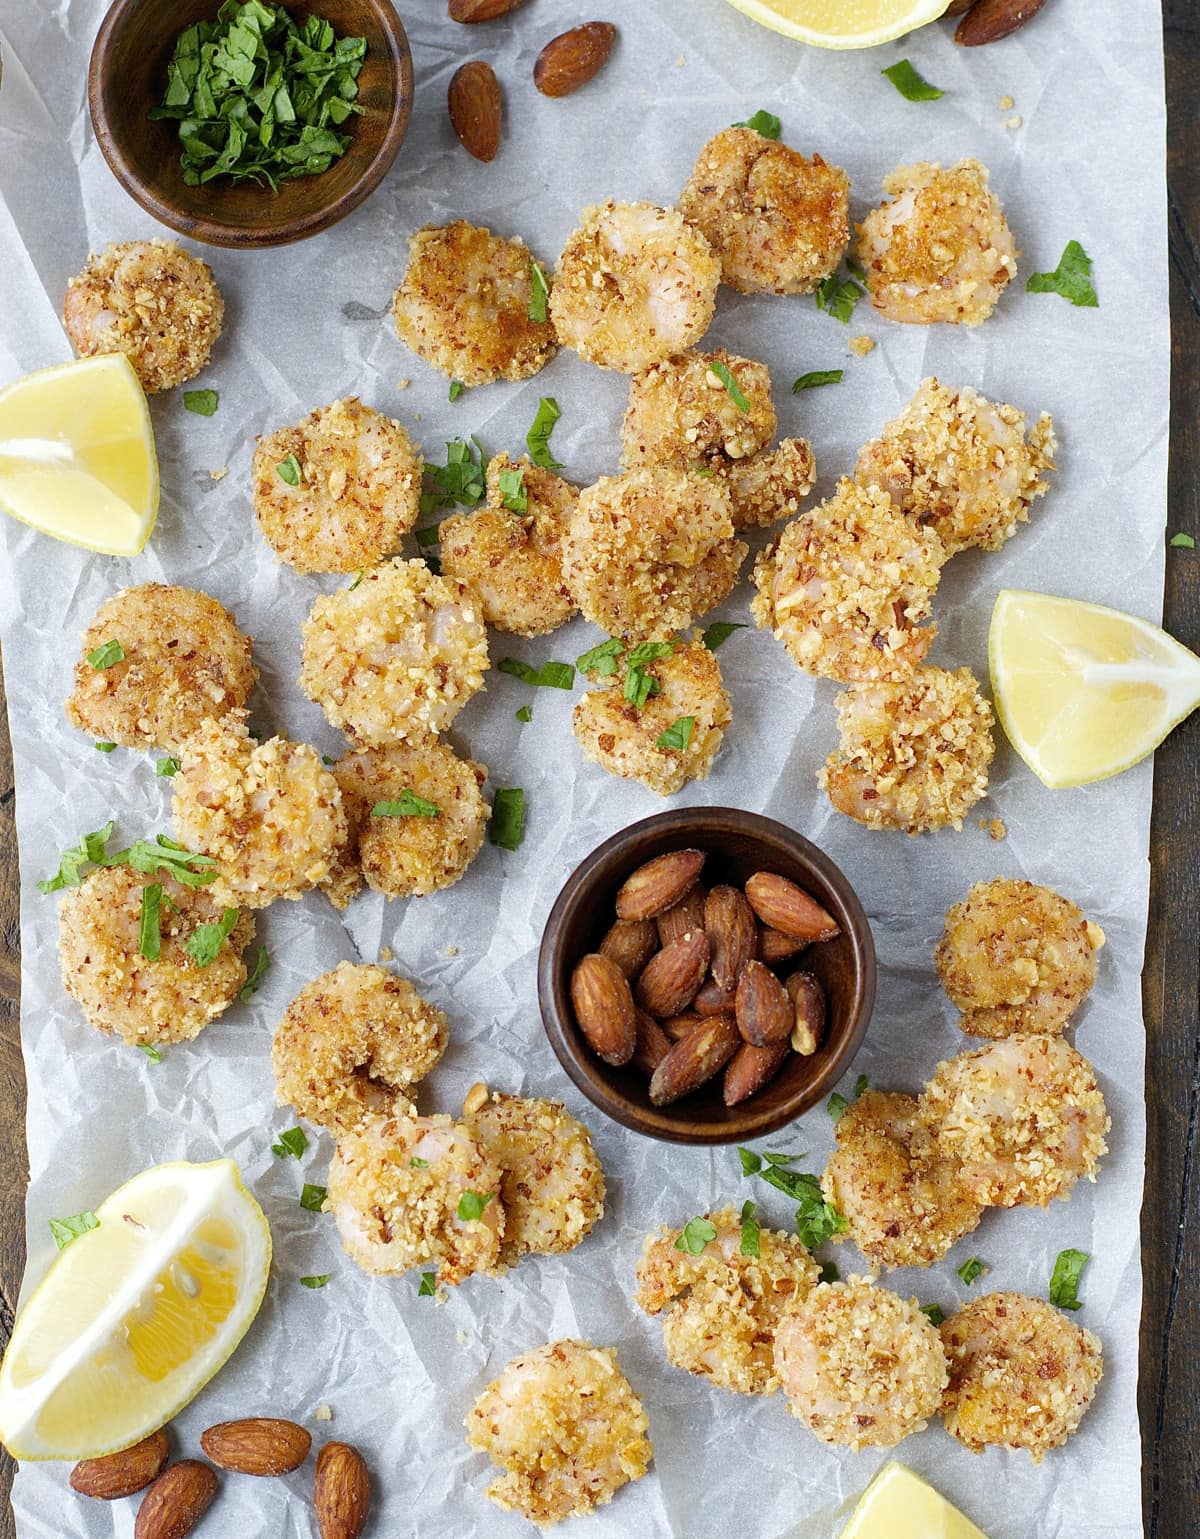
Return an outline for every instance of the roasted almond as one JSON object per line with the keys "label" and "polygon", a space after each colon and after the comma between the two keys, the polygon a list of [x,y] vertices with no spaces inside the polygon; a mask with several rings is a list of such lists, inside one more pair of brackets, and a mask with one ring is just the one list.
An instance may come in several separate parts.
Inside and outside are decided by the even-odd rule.
{"label": "roasted almond", "polygon": [[794,1009],[794,1022],[790,1036],[791,1046],[800,1055],[809,1056],[816,1052],[824,1036],[827,1008],[825,991],[819,979],[812,972],[796,971],[785,980],[785,987]]}
{"label": "roasted almond", "polygon": [[148,1486],[161,1472],[169,1456],[169,1444],[166,1432],[159,1430],[124,1450],[105,1456],[82,1460],[73,1467],[69,1479],[70,1486],[80,1494],[100,1500],[118,1500],[132,1495]]}
{"label": "roasted almond", "polygon": [[508,14],[522,4],[525,0],[448,0],[448,13],[451,19],[457,22],[469,24],[493,20]]}
{"label": "roasted almond", "polygon": [[218,1491],[218,1479],[214,1470],[202,1461],[182,1460],[165,1469],[149,1488],[139,1507],[134,1527],[134,1539],[183,1539],[193,1531]]}
{"label": "roasted almond", "polygon": [[652,1077],[659,1064],[672,1047],[672,1040],[658,1023],[644,1011],[638,1010],[637,1015],[637,1039],[632,1061],[635,1066],[648,1077]]}
{"label": "roasted almond", "polygon": [[630,981],[638,976],[659,946],[658,929],[654,920],[624,920],[618,919],[605,935],[597,951],[613,961]]}
{"label": "roasted almond", "polygon": [[758,929],[757,957],[769,966],[774,966],[804,951],[809,943],[801,940],[765,925],[760,925]]}
{"label": "roasted almond", "polygon": [[662,1020],[678,1015],[687,1009],[703,982],[709,964],[709,943],[704,931],[700,929],[688,933],[656,954],[647,965],[637,981],[635,994],[638,1005],[656,1018]]}
{"label": "roasted almond", "polygon": [[711,947],[711,971],[713,980],[722,991],[730,992],[736,989],[738,978],[745,964],[755,956],[758,943],[758,927],[754,913],[744,895],[732,886],[721,885],[713,888],[705,902],[704,925]]}
{"label": "roasted almond", "polygon": [[306,1459],[311,1447],[311,1434],[293,1421],[273,1418],[244,1418],[214,1425],[200,1435],[201,1447],[210,1460],[220,1468],[252,1476],[276,1476],[292,1472]]}
{"label": "roasted almond", "polygon": [[615,908],[619,919],[635,920],[654,918],[679,902],[696,882],[706,857],[703,851],[692,849],[667,852],[641,866],[628,877],[616,894]]}
{"label": "roasted almond", "polygon": [[733,1015],[735,1008],[735,992],[721,989],[711,977],[702,986],[691,1003],[691,1009],[701,1016],[707,1017],[725,1014]]}
{"label": "roasted almond", "polygon": [[699,1014],[692,1012],[684,1012],[678,1015],[668,1018],[661,1023],[661,1029],[671,1042],[676,1042],[703,1023],[703,1019]]}
{"label": "roasted almond", "polygon": [[536,88],[546,97],[561,98],[573,93],[591,80],[607,62],[618,36],[617,29],[612,23],[594,21],[576,27],[555,37],[544,46],[535,63],[533,75]]}
{"label": "roasted almond", "polygon": [[667,1105],[695,1091],[717,1074],[734,1055],[741,1043],[736,1024],[731,1017],[722,1016],[708,1019],[676,1043],[654,1072],[649,1089],[650,1101],[657,1106]]}
{"label": "roasted almond", "polygon": [[706,893],[698,882],[682,900],[658,916],[656,922],[660,945],[665,947],[689,932],[705,928],[705,913]]}
{"label": "roasted almond", "polygon": [[613,960],[599,954],[590,954],[583,957],[573,971],[570,986],[571,1001],[580,1030],[596,1054],[607,1063],[618,1066],[630,1061],[636,1044],[636,1020],[634,1003],[628,979]]}
{"label": "roasted almond", "polygon": [[314,1503],[321,1539],[359,1539],[365,1526],[370,1506],[370,1481],[368,1469],[360,1453],[351,1445],[339,1442],[330,1442],[323,1447],[317,1459],[314,1492]]}
{"label": "roasted almond", "polygon": [[483,162],[492,162],[499,148],[503,114],[503,102],[499,82],[492,67],[485,62],[476,60],[462,65],[451,78],[448,90],[448,108],[451,122],[462,144],[473,157]]}
{"label": "roasted almond", "polygon": [[735,1011],[739,1031],[745,1041],[757,1047],[766,1047],[781,1041],[787,1041],[795,1022],[795,1012],[787,990],[777,977],[761,962],[755,959],[743,966],[736,990]]}
{"label": "roasted almond", "polygon": [[829,940],[839,934],[839,928],[833,917],[795,883],[775,873],[761,872],[751,877],[745,887],[745,894],[752,908],[764,924],[797,939],[808,942]]}
{"label": "roasted almond", "polygon": [[1045,0],[978,0],[965,15],[954,34],[956,43],[968,47],[985,45],[1005,37],[1025,24],[1041,10]]}
{"label": "roasted almond", "polygon": [[726,1106],[730,1107],[739,1104],[759,1092],[778,1072],[791,1051],[787,1038],[765,1047],[758,1047],[743,1041],[726,1068],[723,1084],[723,1098]]}
{"label": "roasted almond", "polygon": [[950,18],[961,15],[967,11],[975,4],[977,0],[951,0],[943,13],[943,18]]}

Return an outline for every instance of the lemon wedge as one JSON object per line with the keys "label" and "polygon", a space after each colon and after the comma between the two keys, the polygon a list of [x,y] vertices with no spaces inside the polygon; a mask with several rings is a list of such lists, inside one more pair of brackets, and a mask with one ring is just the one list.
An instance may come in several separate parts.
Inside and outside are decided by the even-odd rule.
{"label": "lemon wedge", "polygon": [[1200,704],[1200,659],[1160,628],[1133,615],[1094,604],[1026,591],[1002,590],[996,600],[989,633],[989,663],[995,703],[1004,731],[1021,757],[1047,786],[1061,789],[1113,776],[1148,756],[1182,719]]}
{"label": "lemon wedge", "polygon": [[0,1371],[0,1442],[18,1459],[73,1459],[101,1455],[128,1446],[155,1431],[187,1404],[230,1357],[258,1312],[266,1288],[271,1254],[270,1232],[263,1211],[243,1185],[234,1162],[221,1160],[206,1164],[172,1163],[146,1170],[116,1191],[94,1212],[99,1224],[68,1243],[21,1311]]}
{"label": "lemon wedge", "polygon": [[35,372],[0,390],[0,509],[49,536],[105,554],[135,556],[144,546],[156,522],[159,497],[159,482],[153,432],[146,398],[134,370],[122,354],[86,358]]}
{"label": "lemon wedge", "polygon": [[835,49],[868,48],[899,37],[937,19],[946,11],[949,0],[728,0],[731,4],[755,21],[787,36],[817,46]]}
{"label": "lemon wedge", "polygon": [[927,1483],[903,1465],[893,1461],[883,1468],[865,1492],[841,1539],[987,1539],[983,1532]]}

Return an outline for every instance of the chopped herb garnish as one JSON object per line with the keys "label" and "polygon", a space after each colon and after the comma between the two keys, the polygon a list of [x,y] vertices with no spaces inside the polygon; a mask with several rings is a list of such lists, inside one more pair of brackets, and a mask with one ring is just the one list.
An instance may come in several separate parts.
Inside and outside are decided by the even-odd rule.
{"label": "chopped herb garnish", "polygon": [[661,686],[657,680],[640,667],[630,667],[626,672],[623,690],[624,698],[639,711],[643,708],[651,696],[661,692]]}
{"label": "chopped herb garnish", "polygon": [[463,1192],[459,1199],[456,1210],[458,1218],[464,1222],[479,1221],[486,1207],[494,1199],[495,1193],[479,1193],[469,1190]]}
{"label": "chopped herb garnish", "polygon": [[430,1167],[430,1162],[426,1159],[415,1156],[410,1158],[410,1168],[426,1169]]}
{"label": "chopped herb garnish", "polygon": [[415,538],[419,548],[424,549],[437,545],[440,540],[440,522],[420,527],[414,531]]}
{"label": "chopped herb garnish", "polygon": [[624,642],[616,637],[593,648],[576,659],[576,668],[581,672],[587,674],[594,673],[601,677],[611,677],[618,671],[619,659],[625,648]]}
{"label": "chopped herb garnish", "polygon": [[458,380],[452,380],[449,387],[448,398],[451,403],[454,403],[461,399],[465,388],[463,383]]}
{"label": "chopped herb garnish", "polygon": [[265,946],[260,944],[256,948],[254,958],[246,981],[239,993],[239,1000],[244,1003],[248,1002],[257,991],[263,977],[270,965],[269,955]]}
{"label": "chopped herb garnish", "polygon": [[149,1060],[152,1065],[159,1065],[164,1061],[161,1052],[151,1044],[145,1043],[138,1043],[137,1047]]}
{"label": "chopped herb garnish", "polygon": [[851,256],[847,256],[845,260],[845,264],[850,274],[861,282],[865,283],[866,279],[866,271],[862,264],[855,258]]}
{"label": "chopped herb garnish", "polygon": [[710,624],[704,631],[702,637],[702,643],[710,651],[716,651],[736,630],[748,628],[744,623],[717,621]]}
{"label": "chopped herb garnish", "polygon": [[935,1302],[929,1305],[921,1307],[921,1312],[925,1314],[929,1319],[932,1325],[936,1327],[941,1325],[944,1321],[946,1317],[944,1311],[940,1305]]}
{"label": "chopped herb garnish", "polygon": [[843,380],[843,369],[831,369],[829,370],[811,371],[803,374],[794,381],[791,388],[793,394],[798,394],[807,389],[839,383]]}
{"label": "chopped herb garnish", "polygon": [[680,716],[658,737],[656,747],[664,750],[685,751],[690,744],[696,723],[696,718],[692,716]]}
{"label": "chopped herb garnish", "polygon": [[279,1158],[294,1158],[298,1160],[302,1157],[308,1146],[308,1141],[303,1129],[296,1127],[281,1133],[278,1142],[271,1145],[271,1152]]}
{"label": "chopped herb garnish", "polygon": [[750,119],[733,123],[732,127],[746,127],[752,129],[767,139],[778,140],[781,136],[781,121],[779,117],[763,109],[759,109]]}
{"label": "chopped herb garnish", "polygon": [[354,592],[362,583],[366,575],[365,569],[358,572],[353,580],[349,585],[347,592]]}
{"label": "chopped herb garnish", "polygon": [[829,314],[843,324],[848,324],[859,301],[866,291],[861,284],[853,279],[842,280],[835,272],[820,284],[815,293],[815,300],[818,309]]}
{"label": "chopped herb garnish", "polygon": [[675,1249],[694,1255],[700,1255],[707,1244],[716,1239],[717,1231],[715,1227],[707,1218],[697,1217],[688,1221],[675,1241]]}
{"label": "chopped herb garnish", "polygon": [[1188,533],[1180,532],[1172,536],[1168,544],[1173,548],[1196,549],[1196,541],[1194,537]]}
{"label": "chopped herb garnish", "polygon": [[553,458],[549,446],[551,434],[561,415],[555,398],[541,396],[534,421],[526,436],[526,443],[531,460],[536,465],[547,470],[556,470],[562,468],[561,464]]}
{"label": "chopped herb garnish", "polygon": [[216,413],[219,402],[219,395],[217,391],[210,389],[199,389],[184,392],[182,397],[185,409],[195,414],[207,417],[211,417]]}
{"label": "chopped herb garnish", "polygon": [[1083,1270],[1090,1259],[1089,1254],[1070,1247],[1060,1252],[1055,1263],[1049,1287],[1049,1299],[1057,1307],[1074,1311],[1083,1306],[1077,1294]]}
{"label": "chopped herb garnish", "polygon": [[490,842],[494,845],[512,851],[518,848],[524,836],[525,810],[525,794],[522,788],[507,788],[496,791],[488,832]]}
{"label": "chopped herb garnish", "polygon": [[172,778],[177,774],[181,766],[178,758],[167,756],[157,761],[155,773],[157,777]]}
{"label": "chopped herb garnish", "polygon": [[526,684],[535,687],[548,687],[569,690],[574,686],[575,668],[572,664],[549,660],[536,669],[518,659],[507,657],[498,664],[499,671],[514,677]]}
{"label": "chopped herb garnish", "polygon": [[302,479],[302,467],[295,453],[290,453],[285,459],[276,465],[276,472],[280,479],[290,486],[297,487]]}
{"label": "chopped herb garnish", "polygon": [[524,484],[524,468],[517,467],[502,470],[497,478],[503,506],[510,511],[524,515],[528,510],[528,494]]}
{"label": "chopped herb garnish", "polygon": [[715,360],[709,366],[710,370],[721,383],[730,397],[741,412],[745,413],[750,411],[750,404],[732,372],[723,361]]}
{"label": "chopped herb garnish", "polygon": [[63,1251],[75,1240],[85,1233],[100,1227],[100,1221],[92,1211],[85,1211],[63,1219],[49,1218],[49,1227],[59,1252]]}
{"label": "chopped herb garnish", "polygon": [[104,855],[99,863],[107,866],[126,865],[139,873],[152,875],[165,872],[186,887],[193,888],[205,886],[216,880],[215,860],[207,855],[190,852],[160,833],[153,843],[145,840],[137,840],[128,848],[111,855]]}
{"label": "chopped herb garnish", "polygon": [[447,443],[446,463],[442,466],[426,465],[426,471],[433,489],[421,497],[421,512],[427,514],[437,509],[456,505],[475,506],[484,498],[486,488],[485,471],[481,452],[478,456],[467,439],[457,438]]}
{"label": "chopped herb garnish", "polygon": [[796,1228],[803,1242],[810,1249],[845,1229],[846,1223],[841,1214],[824,1199],[818,1178],[812,1174],[787,1170],[776,1165],[759,1173],[763,1180],[788,1196],[797,1203]]}
{"label": "chopped herb garnish", "polygon": [[199,924],[186,941],[186,952],[202,968],[210,966],[216,958],[224,942],[237,925],[240,912],[238,908],[223,908],[220,922]]}
{"label": "chopped herb garnish", "polygon": [[1072,240],[1065,247],[1056,269],[1052,272],[1033,273],[1027,280],[1026,291],[1036,293],[1056,293],[1077,307],[1098,307],[1098,298],[1091,279],[1092,262],[1078,241]]}
{"label": "chopped herb garnish", "polygon": [[740,1253],[755,1258],[760,1257],[760,1226],[755,1217],[756,1205],[751,1199],[743,1203],[741,1211],[741,1232]]}
{"label": "chopped herb garnish", "polygon": [[958,1275],[963,1283],[969,1286],[990,1269],[977,1258],[970,1258],[957,1269]]}
{"label": "chopped herb garnish", "polygon": [[517,720],[525,724],[529,723],[532,719],[532,708],[528,705],[524,705],[517,710],[515,714]]}
{"label": "chopped herb garnish", "polygon": [[321,1289],[330,1281],[333,1273],[302,1276],[298,1279],[302,1286],[312,1290]]}
{"label": "chopped herb garnish", "polygon": [[766,1151],[764,1157],[769,1165],[779,1167],[786,1167],[805,1157],[805,1152],[791,1153],[779,1151]]}
{"label": "chopped herb garnish", "polygon": [[304,1183],[299,1200],[301,1207],[308,1211],[320,1212],[328,1194],[325,1186],[308,1183]]}
{"label": "chopped herb garnish", "polygon": [[423,1272],[421,1277],[417,1296],[428,1297],[436,1295],[436,1274],[432,1272]]}
{"label": "chopped herb garnish", "polygon": [[738,1145],[738,1153],[743,1175],[752,1175],[760,1172],[763,1165],[762,1157],[756,1152]]}
{"label": "chopped herb garnish", "polygon": [[854,1092],[855,1099],[860,1098],[869,1087],[869,1078],[864,1074],[860,1074],[855,1081]]}
{"label": "chopped herb garnish", "polygon": [[535,261],[530,263],[530,286],[529,319],[536,324],[544,324],[547,320],[547,310],[549,290],[545,272],[541,265]]}
{"label": "chopped herb garnish", "polygon": [[910,102],[918,102],[938,99],[943,97],[945,93],[925,80],[908,59],[903,59],[880,71],[891,82],[903,97]]}
{"label": "chopped herb garnish", "polygon": [[161,934],[160,919],[163,888],[159,883],[146,884],[142,891],[139,948],[141,955],[151,961],[157,961],[160,955],[161,945]]}
{"label": "chopped herb garnish", "polygon": [[819,1264],[819,1270],[818,1281],[823,1284],[830,1284],[838,1281],[840,1276],[839,1271],[835,1263],[829,1259]]}
{"label": "chopped herb garnish", "polygon": [[117,745],[114,741],[107,740],[98,741],[94,744],[95,750],[105,754],[110,754],[116,749]]}
{"label": "chopped herb garnish", "polygon": [[827,1111],[833,1123],[837,1125],[849,1107],[849,1103],[845,1097],[835,1092],[830,1095],[827,1102]]}
{"label": "chopped herb garnish", "polygon": [[372,808],[372,816],[383,817],[413,817],[436,818],[441,817],[441,810],[439,806],[419,796],[409,788],[403,788],[398,799],[377,801]]}
{"label": "chopped herb garnish", "polygon": [[108,669],[121,661],[125,660],[126,654],[120,641],[114,638],[107,641],[86,656],[86,660],[95,670],[100,671]]}

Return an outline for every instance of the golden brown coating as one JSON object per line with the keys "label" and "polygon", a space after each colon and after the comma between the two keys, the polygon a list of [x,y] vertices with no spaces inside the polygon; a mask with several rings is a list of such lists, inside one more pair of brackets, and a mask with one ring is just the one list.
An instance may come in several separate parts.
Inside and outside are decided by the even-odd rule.
{"label": "golden brown coating", "polygon": [[717,470],[731,498],[734,528],[766,527],[785,517],[794,517],[816,482],[816,463],[811,447],[805,439],[785,438],[773,450],[764,450],[748,459],[731,463]]}
{"label": "golden brown coating", "polygon": [[808,158],[783,143],[766,138],[750,128],[734,126],[717,133],[701,150],[695,169],[679,200],[680,211],[702,231],[721,261],[723,282],[746,293],[808,294],[836,270],[849,240],[849,179],[840,168],[827,164],[818,153]]}
{"label": "golden brown coating", "polygon": [[[124,589],[103,603],[83,635],[73,692],[65,704],[69,723],[97,739],[139,749],[175,749],[204,722],[245,706],[258,675],[251,659],[251,645],[227,610],[209,595],[183,587],[151,583]],[[125,658],[105,668],[93,667],[87,657],[113,641],[119,642]]]}
{"label": "golden brown coating", "polygon": [[[741,461],[764,450],[774,436],[777,417],[772,403],[770,374],[765,364],[720,349],[709,352],[692,351],[676,355],[635,376],[631,381],[628,402],[621,429],[623,466],[628,470],[654,464],[695,468]],[[727,370],[747,405],[742,408],[713,367]]]}
{"label": "golden brown coating", "polygon": [[540,372],[557,350],[553,324],[530,319],[532,254],[518,237],[505,238],[461,220],[442,227],[426,226],[410,237],[408,267],[393,302],[393,318],[399,338],[432,367],[467,386],[483,385],[499,379],[519,380]]}

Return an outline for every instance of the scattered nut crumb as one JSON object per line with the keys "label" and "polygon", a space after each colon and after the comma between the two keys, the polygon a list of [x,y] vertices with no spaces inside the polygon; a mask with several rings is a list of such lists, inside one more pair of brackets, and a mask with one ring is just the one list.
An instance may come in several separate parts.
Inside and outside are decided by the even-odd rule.
{"label": "scattered nut crumb", "polygon": [[333,1420],[334,1413],[332,1407],[327,1404],[321,1404],[314,1410],[313,1415],[315,1421],[322,1422],[329,1422]]}
{"label": "scattered nut crumb", "polygon": [[210,479],[214,482],[218,482],[225,478],[228,474],[228,466],[212,470],[209,473]]}
{"label": "scattered nut crumb", "polygon": [[1015,114],[1004,120],[1004,127],[1011,130],[1019,129],[1022,126],[1023,120],[1019,114]]}
{"label": "scattered nut crumb", "polygon": [[851,339],[848,344],[850,352],[859,357],[864,357],[872,351],[877,344],[871,337],[864,334]]}
{"label": "scattered nut crumb", "polygon": [[469,1340],[468,1333],[461,1328],[456,1331],[456,1337],[457,1343],[461,1346],[466,1345]]}
{"label": "scattered nut crumb", "polygon": [[687,61],[685,55],[681,54],[674,62],[674,68],[681,68],[685,67]]}
{"label": "scattered nut crumb", "polygon": [[1015,103],[1014,98],[1010,95],[1006,94],[999,97],[998,105],[1001,111],[1009,111],[1014,107]]}
{"label": "scattered nut crumb", "polygon": [[456,946],[448,946],[445,949],[443,954],[448,957],[456,957],[459,953],[459,948]]}
{"label": "scattered nut crumb", "polygon": [[489,1088],[484,1082],[476,1082],[469,1090],[464,1100],[462,1112],[464,1117],[471,1117],[485,1106],[489,1099]]}
{"label": "scattered nut crumb", "polygon": [[394,958],[394,953],[391,947],[386,945],[379,948],[379,962],[391,962]]}
{"label": "scattered nut crumb", "polygon": [[410,379],[406,377],[402,377],[396,381],[396,388],[399,390],[404,390],[410,387],[411,383]]}
{"label": "scattered nut crumb", "polygon": [[988,819],[979,818],[979,826],[987,831],[993,841],[1003,840],[1007,835],[1007,827],[1001,819],[997,818]]}
{"label": "scattered nut crumb", "polygon": [[1102,948],[1106,942],[1105,932],[1099,925],[1089,919],[1085,924],[1085,931],[1089,944],[1094,951]]}

